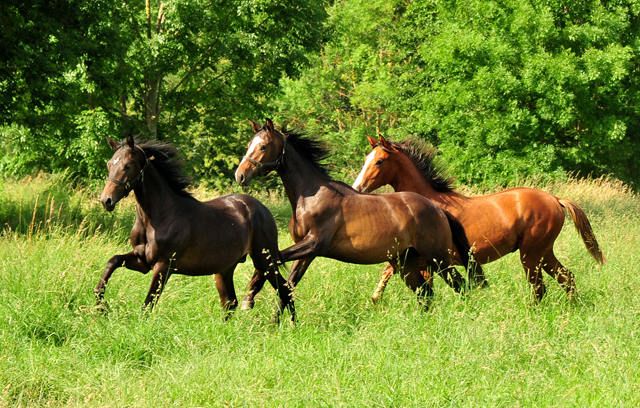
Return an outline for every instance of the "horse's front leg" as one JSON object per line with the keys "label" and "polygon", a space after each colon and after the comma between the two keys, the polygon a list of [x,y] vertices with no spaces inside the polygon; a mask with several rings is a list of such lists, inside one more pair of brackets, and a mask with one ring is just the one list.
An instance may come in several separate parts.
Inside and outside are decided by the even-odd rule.
{"label": "horse's front leg", "polygon": [[170,275],[169,262],[159,261],[153,266],[153,274],[149,290],[144,304],[144,308],[151,312],[158,300],[163,290]]}
{"label": "horse's front leg", "polygon": [[[329,243],[312,234],[307,234],[302,240],[280,252],[281,256],[282,262],[286,262],[306,258],[313,258],[323,255]],[[293,279],[289,278],[290,282]]]}
{"label": "horse's front leg", "polygon": [[96,297],[96,301],[98,305],[102,302],[107,284],[111,276],[116,269],[123,266],[129,269],[141,272],[145,274],[151,269],[147,262],[135,255],[133,251],[132,252],[125,254],[113,256],[107,263],[102,277],[94,290],[94,294]]}

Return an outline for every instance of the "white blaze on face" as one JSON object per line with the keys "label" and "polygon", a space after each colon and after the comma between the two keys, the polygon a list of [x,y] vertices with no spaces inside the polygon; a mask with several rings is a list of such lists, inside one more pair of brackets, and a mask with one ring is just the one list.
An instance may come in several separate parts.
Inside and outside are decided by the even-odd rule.
{"label": "white blaze on face", "polygon": [[361,184],[366,171],[373,160],[374,159],[375,151],[372,151],[366,158],[365,163],[360,173],[354,183],[352,187],[355,189]]}
{"label": "white blaze on face", "polygon": [[255,136],[250,145],[248,148],[246,155],[245,155],[239,164],[235,174],[237,180],[238,171],[242,163],[246,161],[245,157],[250,156],[255,150],[260,143],[264,141],[263,137]]}
{"label": "white blaze on face", "polygon": [[113,163],[114,165],[118,163],[120,159],[121,158],[119,158],[115,159],[115,161]]}

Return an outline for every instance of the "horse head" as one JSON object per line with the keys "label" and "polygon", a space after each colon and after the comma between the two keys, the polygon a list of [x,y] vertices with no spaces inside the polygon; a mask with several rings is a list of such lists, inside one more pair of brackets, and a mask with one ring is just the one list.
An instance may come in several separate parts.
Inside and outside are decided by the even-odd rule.
{"label": "horse head", "polygon": [[282,162],[286,148],[286,138],[282,133],[275,129],[273,122],[267,118],[265,123],[262,127],[258,124],[250,120],[251,125],[255,135],[249,143],[247,151],[236,171],[235,176],[237,182],[241,185],[247,186],[255,175],[261,176],[279,168]]}
{"label": "horse head", "polygon": [[126,141],[121,143],[107,136],[107,141],[114,151],[112,158],[107,162],[108,176],[106,184],[101,195],[100,200],[104,207],[108,211],[113,211],[116,205],[121,199],[125,197],[142,182],[144,174],[144,170],[148,162],[144,151],[136,146],[132,135],[128,135]]}
{"label": "horse head", "polygon": [[398,150],[381,135],[379,142],[367,135],[368,140],[373,150],[366,156],[364,165],[352,187],[356,190],[362,192],[370,192],[375,190],[380,187],[390,183],[395,174],[391,160],[393,154]]}

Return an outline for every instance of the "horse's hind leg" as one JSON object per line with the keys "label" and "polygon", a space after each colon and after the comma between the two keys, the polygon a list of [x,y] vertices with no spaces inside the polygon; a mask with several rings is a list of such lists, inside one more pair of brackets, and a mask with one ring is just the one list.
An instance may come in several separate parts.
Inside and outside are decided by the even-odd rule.
{"label": "horse's hind leg", "polygon": [[390,264],[388,264],[383,271],[382,275],[378,284],[376,288],[373,293],[371,298],[374,304],[377,304],[380,299],[381,299],[388,282],[395,272],[394,267]]}
{"label": "horse's hind leg", "polygon": [[428,310],[430,300],[434,294],[433,289],[428,281],[424,277],[421,271],[425,266],[421,267],[421,263],[419,257],[414,255],[414,256],[409,255],[406,258],[402,267],[398,268],[405,283],[416,295],[419,303],[423,306],[424,310]]}
{"label": "horse's hind leg", "polygon": [[222,273],[213,275],[220,298],[223,309],[228,312],[226,317],[227,319],[231,316],[232,312],[238,305],[233,279],[234,272],[237,264]]}
{"label": "horse's hind leg", "polygon": [[525,253],[521,252],[521,260],[527,279],[530,284],[535,297],[536,301],[541,301],[546,291],[546,288],[542,278],[542,257],[533,252]]}
{"label": "horse's hind leg", "polygon": [[466,281],[462,275],[451,265],[443,268],[442,265],[438,265],[437,268],[436,273],[442,277],[449,286],[453,288],[456,293],[460,293],[465,289],[466,285]]}
{"label": "horse's hind leg", "polygon": [[542,263],[542,267],[548,274],[556,279],[560,285],[566,292],[569,299],[574,300],[576,286],[575,283],[575,276],[570,270],[562,265],[557,259],[553,251],[552,247],[544,257]]}
{"label": "horse's hind leg", "polygon": [[278,321],[280,315],[285,309],[289,309],[292,315],[292,319],[295,319],[295,309],[292,292],[292,287],[280,273],[281,263],[280,258],[280,254],[277,247],[270,249],[263,249],[263,245],[257,242],[252,251],[251,255],[256,269],[250,284],[250,288],[243,301],[243,309],[253,307],[254,302],[254,298],[264,285],[266,279],[276,291],[279,298],[276,312],[273,321]]}
{"label": "horse's hind leg", "polygon": [[265,273],[257,269],[255,269],[251,280],[248,285],[249,289],[241,303],[240,310],[248,310],[252,309],[255,305],[255,297],[262,289],[267,279]]}

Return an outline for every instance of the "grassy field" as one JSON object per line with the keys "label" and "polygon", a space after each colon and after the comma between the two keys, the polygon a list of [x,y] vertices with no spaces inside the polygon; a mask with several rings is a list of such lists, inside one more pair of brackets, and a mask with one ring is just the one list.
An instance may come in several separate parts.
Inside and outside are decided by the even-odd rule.
{"label": "grassy field", "polygon": [[[0,239],[0,406],[150,407],[249,406],[447,407],[640,406],[640,278],[638,263],[640,251],[640,198],[622,185],[605,180],[574,181],[538,187],[578,202],[586,211],[609,263],[597,268],[568,220],[555,248],[560,260],[577,274],[578,304],[569,303],[560,287],[547,276],[548,292],[541,305],[533,305],[518,257],[515,253],[485,267],[491,286],[460,297],[436,278],[435,299],[429,312],[420,312],[413,295],[397,277],[391,281],[382,304],[375,308],[370,299],[383,265],[358,266],[318,258],[296,290],[299,323],[269,324],[276,300],[272,288],[265,286],[253,311],[237,313],[225,323],[212,277],[196,278],[173,276],[152,315],[140,311],[151,277],[123,269],[116,271],[105,294],[111,310],[107,316],[96,312],[92,290],[110,256],[129,251],[127,236],[135,213],[131,197],[111,215],[98,207],[98,190],[74,188],[64,176],[50,176],[0,184],[0,215],[4,230]],[[292,243],[285,230],[289,210],[288,203],[273,196],[260,196],[275,214],[281,228],[281,248]],[[236,285],[242,292],[253,270],[248,262],[237,269]],[[202,199],[213,193],[197,191]]]}

